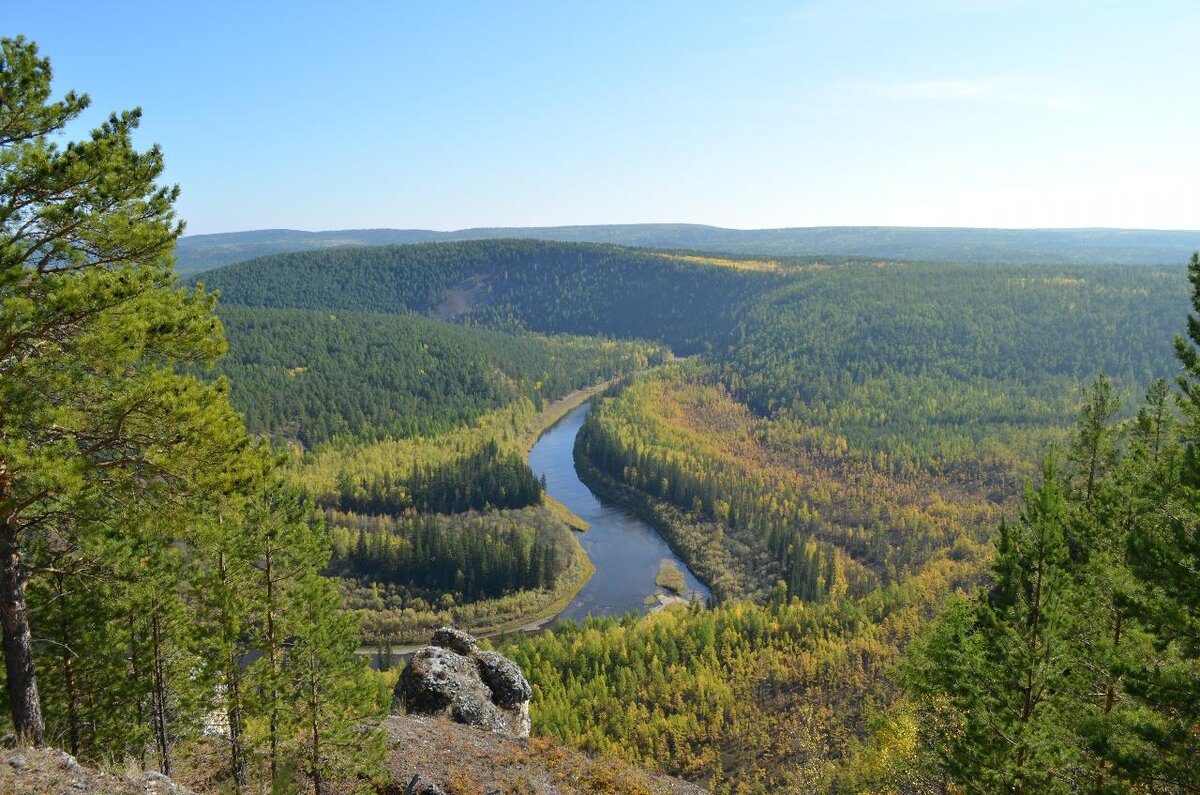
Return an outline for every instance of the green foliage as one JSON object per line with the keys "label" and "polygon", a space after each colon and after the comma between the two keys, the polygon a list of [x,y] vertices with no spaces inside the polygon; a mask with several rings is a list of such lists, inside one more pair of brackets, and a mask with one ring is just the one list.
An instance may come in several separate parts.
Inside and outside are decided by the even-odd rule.
{"label": "green foliage", "polygon": [[417,316],[254,308],[223,306],[220,312],[231,350],[214,371],[230,379],[230,401],[243,413],[250,431],[269,435],[278,442],[297,442],[309,448],[338,437],[369,441],[448,432],[522,397],[538,403],[555,400],[574,390],[647,366],[647,362],[661,355],[657,347],[635,343],[616,343],[577,337],[504,334],[480,328],[456,326]]}
{"label": "green foliage", "polygon": [[668,590],[676,594],[682,594],[686,589],[686,582],[683,573],[673,561],[665,560],[661,564],[658,574],[656,576],[655,583],[659,586]]}
{"label": "green foliage", "polygon": [[334,442],[295,459],[289,477],[321,506],[370,513],[398,513],[419,507],[446,512],[470,510],[488,505],[518,507],[538,503],[542,488],[520,456],[527,436],[538,424],[539,413],[533,401],[522,398],[479,418],[473,425],[428,437],[387,439],[372,443]]}
{"label": "green foliage", "polygon": [[139,154],[131,142],[140,112],[115,113],[86,139],[61,148],[51,139],[86,108],[87,98],[69,92],[61,102],[50,103],[50,68],[31,44],[19,38],[0,41],[0,339],[0,548],[8,694],[16,733],[40,741],[43,732],[25,591],[39,570],[105,569],[109,562],[87,559],[117,527],[129,526],[138,539],[156,509],[181,522],[194,512],[187,499],[197,492],[235,488],[250,475],[244,460],[249,442],[221,387],[176,374],[176,364],[210,362],[224,347],[210,295],[176,289],[170,265],[171,246],[182,230],[171,209],[178,190],[155,185],[164,165],[158,148]]}
{"label": "green foliage", "polygon": [[1177,261],[1200,244],[1195,232],[1116,229],[928,229],[897,227],[814,227],[753,230],[739,230],[692,224],[630,224],[608,225],[468,229],[452,231],[382,229],[309,232],[286,230],[263,230],[184,237],[179,244],[180,273],[193,272],[272,253],[345,246],[514,237],[583,242],[775,257],[808,257],[818,262],[850,256],[877,259],[989,264],[1001,263],[1158,265]]}
{"label": "green foliage", "polygon": [[1027,492],[1024,509],[1017,524],[1001,524],[990,591],[971,602],[955,601],[923,639],[910,649],[908,678],[913,696],[951,714],[936,725],[931,739],[950,778],[979,791],[1072,792],[1073,768],[1080,767],[1079,749],[1064,741],[1081,689],[1082,670],[1077,668],[1070,641],[1079,628],[1074,609],[1063,491],[1055,472],[1048,468],[1039,490]]}
{"label": "green foliage", "polygon": [[1016,467],[1029,477],[1042,445],[1067,426],[1077,403],[1076,385],[1100,372],[1108,375],[1125,392],[1173,371],[1168,339],[1185,305],[1176,288],[1178,271],[1157,269],[988,267],[861,264],[799,273],[792,283],[753,305],[738,327],[736,341],[721,357],[723,380],[759,414],[783,414],[847,439],[851,447],[870,455],[882,452],[895,473],[931,467],[975,480],[988,478],[1008,492],[1017,490],[1005,471]]}
{"label": "green foliage", "polygon": [[[1039,490],[1029,494],[1019,527],[1001,527],[990,592],[948,611],[910,648],[906,682],[930,718],[924,742],[937,753],[943,772],[965,789],[1003,787],[1012,791],[1192,792],[1198,779],[1200,671],[1195,573],[1200,554],[1192,446],[1196,355],[1192,344],[1200,341],[1200,323],[1189,317],[1191,343],[1178,338],[1176,348],[1187,375],[1181,378],[1183,423],[1176,421],[1165,381],[1154,382],[1135,418],[1117,427],[1112,421],[1118,410],[1106,379],[1098,379],[1086,396],[1071,446],[1070,470],[1062,474],[1048,468]],[[1193,303],[1200,309],[1200,262],[1192,258]]]}
{"label": "green foliage", "polygon": [[342,610],[337,586],[312,570],[307,570],[297,581],[289,596],[297,605],[284,624],[291,645],[283,659],[284,699],[294,707],[288,711],[295,757],[299,759],[315,792],[322,793],[330,780],[347,782],[358,791],[376,793],[385,776],[380,772],[385,751],[383,733],[363,723],[364,718],[379,714],[387,703],[370,672],[355,653],[359,644],[357,620]]}
{"label": "green foliage", "polygon": [[970,571],[969,565],[942,562],[906,583],[875,592],[861,601],[819,605],[781,604],[765,607],[746,602],[728,602],[713,609],[671,608],[643,617],[588,619],[584,625],[565,624],[537,636],[518,636],[501,645],[501,651],[517,661],[535,689],[530,711],[535,732],[593,753],[607,754],[702,783],[714,793],[830,792],[839,780],[838,760],[850,755],[855,737],[865,733],[870,708],[888,696],[883,674],[897,659],[896,637],[907,637],[945,589],[962,583]]}
{"label": "green foliage", "polygon": [[504,329],[608,336],[663,341],[679,352],[696,352],[728,331],[741,304],[780,282],[777,274],[695,262],[674,255],[593,244],[568,244],[521,240],[484,241],[367,248],[347,248],[264,257],[206,273],[202,282],[220,292],[225,303],[256,307],[276,307],[393,313],[426,312],[448,313],[448,291],[479,295],[463,316]]}
{"label": "green foliage", "polygon": [[[171,209],[178,190],[155,185],[164,165],[157,147],[140,154],[131,143],[139,112],[114,114],[85,140],[61,147],[51,140],[88,105],[73,92],[50,104],[50,68],[31,43],[0,38],[0,615],[4,628],[5,684],[14,733],[25,740],[62,742],[85,759],[153,764],[168,774],[216,710],[243,726],[247,715],[268,715],[271,761],[283,758],[276,740],[289,719],[304,719],[313,743],[336,743],[346,723],[379,708],[344,689],[314,682],[348,681],[354,630],[336,611],[336,585],[318,579],[329,554],[329,537],[310,523],[311,508],[275,482],[279,461],[250,437],[226,396],[226,383],[201,380],[188,373],[213,361],[226,347],[210,293],[177,288],[171,266],[171,249],[181,230]],[[302,680],[284,675],[284,663],[305,670],[306,693],[322,692],[319,708],[284,697],[286,687]],[[271,662],[245,672],[252,685],[239,690],[245,653],[269,649]],[[232,762],[234,786],[245,784],[245,763]],[[307,771],[312,778],[326,761],[315,751]],[[269,616],[297,621],[271,632]],[[371,773],[375,761],[363,758],[356,771]],[[305,657],[291,660],[285,638]]]}
{"label": "green foliage", "polygon": [[352,578],[365,585],[374,583],[388,591],[383,606],[400,609],[418,598],[432,604],[445,594],[452,594],[458,602],[500,597],[515,591],[550,589],[571,564],[576,547],[565,526],[540,510],[530,509],[518,511],[494,511],[453,515],[409,514],[401,517],[365,516],[332,512],[327,516],[333,525],[333,558],[328,569],[331,575]]}
{"label": "green foliage", "polygon": [[752,594],[765,598],[778,581],[783,580],[790,595],[812,602],[848,594],[858,596],[901,578],[946,555],[972,559],[984,525],[998,513],[985,494],[967,492],[933,475],[896,478],[869,458],[854,456],[844,441],[789,420],[756,418],[701,367],[668,369],[639,380],[595,407],[584,426],[576,450],[581,474],[592,484],[638,508],[665,532],[691,566],[723,598]]}

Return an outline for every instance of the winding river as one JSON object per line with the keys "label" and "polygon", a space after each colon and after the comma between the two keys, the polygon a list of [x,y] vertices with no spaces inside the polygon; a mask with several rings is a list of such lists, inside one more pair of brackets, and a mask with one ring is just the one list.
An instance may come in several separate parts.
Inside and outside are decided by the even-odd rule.
{"label": "winding river", "polygon": [[694,592],[706,601],[710,595],[709,589],[699,581],[653,527],[624,509],[601,501],[579,478],[575,469],[573,454],[575,439],[591,407],[588,402],[572,410],[541,436],[529,454],[529,463],[536,476],[545,476],[547,493],[590,524],[590,529],[579,535],[579,541],[595,566],[595,574],[557,619],[581,621],[587,616],[618,615],[633,611],[647,613],[646,597],[656,591],[655,579],[663,560],[672,560],[685,575],[689,599]]}

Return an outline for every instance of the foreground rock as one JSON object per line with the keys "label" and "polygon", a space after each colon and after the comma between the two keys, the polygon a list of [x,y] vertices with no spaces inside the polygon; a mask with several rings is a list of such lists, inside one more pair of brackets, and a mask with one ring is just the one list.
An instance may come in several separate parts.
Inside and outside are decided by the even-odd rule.
{"label": "foreground rock", "polygon": [[411,715],[390,717],[382,723],[389,743],[386,764],[396,791],[403,793],[415,774],[419,779],[413,792],[431,795],[462,792],[481,795],[494,791],[534,795],[707,795],[707,791],[691,783],[634,769],[612,759],[594,759],[541,738],[519,739],[458,724],[446,718]]}
{"label": "foreground rock", "polygon": [[83,767],[70,754],[51,748],[17,748],[0,750],[0,795],[11,793],[65,793],[87,795],[193,795],[192,791],[180,786],[161,774],[149,772],[134,778],[114,775]]}
{"label": "foreground rock", "polygon": [[399,678],[394,692],[393,712],[448,718],[456,722],[519,738],[529,737],[529,705],[532,689],[516,664],[496,652],[482,652],[470,634],[444,626],[435,632],[431,644],[417,651]]}

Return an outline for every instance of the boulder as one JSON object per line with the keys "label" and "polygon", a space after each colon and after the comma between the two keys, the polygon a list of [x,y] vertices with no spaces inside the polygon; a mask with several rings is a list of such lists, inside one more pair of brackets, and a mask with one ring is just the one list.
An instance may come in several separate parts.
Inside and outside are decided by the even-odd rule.
{"label": "boulder", "polygon": [[417,651],[399,678],[394,694],[393,711],[398,714],[413,714],[446,717],[463,724],[482,727],[494,732],[520,738],[529,737],[530,725],[528,707],[533,690],[516,664],[498,653],[480,651],[474,638],[459,630],[443,627],[435,633],[431,644]]}
{"label": "boulder", "polygon": [[511,709],[517,709],[522,702],[528,702],[532,695],[532,688],[515,662],[496,652],[480,652],[475,656],[480,678],[491,691],[493,702],[499,706]]}
{"label": "boulder", "polygon": [[478,654],[479,650],[476,639],[467,633],[452,627],[444,626],[435,631],[431,640],[431,645],[451,650],[461,655],[472,656]]}

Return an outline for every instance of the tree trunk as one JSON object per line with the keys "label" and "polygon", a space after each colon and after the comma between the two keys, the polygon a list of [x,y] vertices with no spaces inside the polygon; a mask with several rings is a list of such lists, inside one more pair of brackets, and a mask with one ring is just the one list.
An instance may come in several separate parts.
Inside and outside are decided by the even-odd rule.
{"label": "tree trunk", "polygon": [[169,740],[167,710],[167,696],[160,633],[160,618],[157,603],[152,609],[152,650],[153,682],[152,701],[154,730],[160,758],[160,770],[166,777],[171,775],[170,745]]}
{"label": "tree trunk", "polygon": [[[245,768],[242,745],[242,707],[240,689],[241,674],[236,645],[229,648],[225,667],[226,701],[226,709],[229,731],[231,762],[231,771],[236,792],[241,793],[246,785]],[[229,588],[229,576],[224,552],[218,552],[218,572],[224,587]],[[228,628],[229,618],[226,614],[225,623]]]}
{"label": "tree trunk", "polygon": [[227,675],[227,716],[229,727],[231,758],[231,769],[236,793],[241,793],[246,785],[245,766],[242,744],[242,714],[239,675],[236,671],[237,659],[230,659],[232,667]]}
{"label": "tree trunk", "polygon": [[277,684],[279,662],[275,632],[275,617],[273,567],[273,549],[268,545],[264,557],[264,569],[266,589],[266,609],[265,614],[267,637],[267,648],[271,677],[268,696],[270,705],[268,719],[270,767],[271,786],[276,786],[278,773],[278,706],[279,696]]}
{"label": "tree trunk", "polygon": [[11,478],[4,463],[0,461],[0,621],[3,625],[3,646],[12,721],[15,733],[20,741],[41,745],[44,741],[45,727],[41,711],[36,679],[31,635],[26,602],[26,590],[29,574],[22,561],[20,546],[20,533],[12,508]]}
{"label": "tree trunk", "polygon": [[319,705],[316,676],[314,671],[310,668],[309,675],[309,685],[311,745],[311,769],[315,795],[324,795],[325,789],[321,773],[320,762],[320,735],[318,719],[319,715]]}
{"label": "tree trunk", "polygon": [[71,624],[66,605],[67,592],[63,576],[59,574],[56,578],[57,597],[60,603],[60,614],[61,654],[65,694],[67,702],[70,751],[73,756],[79,756],[80,735],[79,716],[79,697],[75,681],[74,660],[74,653],[72,646]]}
{"label": "tree trunk", "polygon": [[[144,699],[140,692],[140,687],[142,680],[142,673],[139,661],[139,642],[137,628],[137,617],[135,612],[129,612],[129,629],[130,649],[129,656],[131,681],[139,685],[139,694],[136,700],[136,719],[139,726],[143,725],[146,719],[144,712]],[[145,768],[146,760],[146,745],[143,741],[137,751],[139,762],[142,768]]]}

